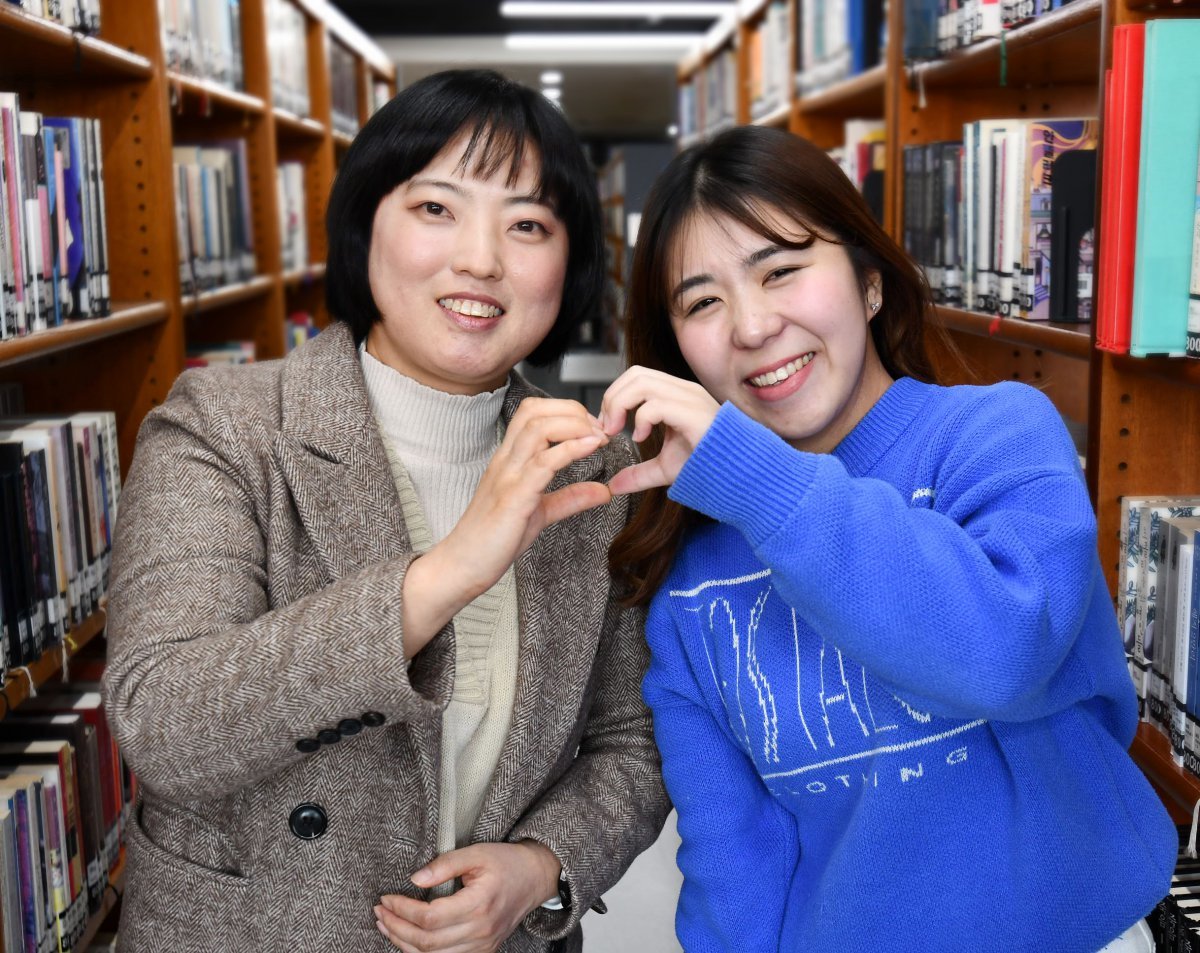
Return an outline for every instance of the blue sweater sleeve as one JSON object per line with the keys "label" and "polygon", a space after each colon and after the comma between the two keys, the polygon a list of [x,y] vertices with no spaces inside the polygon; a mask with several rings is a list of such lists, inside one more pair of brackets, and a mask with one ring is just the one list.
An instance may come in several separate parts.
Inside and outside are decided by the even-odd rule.
{"label": "blue sweater sleeve", "polygon": [[916,506],[888,479],[851,476],[836,456],[801,453],[730,405],[724,406],[670,490],[672,498],[740,530],[760,560],[770,569],[779,592],[810,626],[895,689],[921,697],[935,713],[949,717],[1022,720],[1040,717],[1091,693],[1090,675],[1071,651],[1090,609],[1098,582],[1094,517],[1069,438],[1050,402],[1032,388],[989,388],[921,439],[927,446],[903,449],[909,460],[931,454],[936,459],[934,485],[920,490],[933,496],[933,507]]}
{"label": "blue sweater sleeve", "polygon": [[779,950],[787,891],[781,888],[793,878],[800,851],[795,820],[766,789],[751,762],[722,729],[700,691],[668,610],[657,603],[651,609],[646,627],[652,660],[642,686],[645,699],[652,711],[655,737],[662,756],[663,779],[676,809],[681,840],[677,861],[684,878],[676,916],[676,931],[687,953],[727,953],[733,949],[772,953]]}

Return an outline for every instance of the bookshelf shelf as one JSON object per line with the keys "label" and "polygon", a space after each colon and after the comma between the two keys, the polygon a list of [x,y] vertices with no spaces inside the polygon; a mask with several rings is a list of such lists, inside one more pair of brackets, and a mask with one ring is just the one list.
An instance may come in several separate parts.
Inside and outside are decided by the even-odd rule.
{"label": "bookshelf shelf", "polygon": [[26,13],[7,3],[0,6],[0,77],[15,77],[25,81],[33,77],[62,83],[64,75],[73,82],[79,78],[100,79],[145,79],[151,75],[153,67],[149,59],[94,37],[84,36],[49,20]]}
{"label": "bookshelf shelf", "polygon": [[0,341],[0,367],[40,358],[50,354],[161,323],[168,319],[169,309],[165,302],[150,302],[143,304],[113,304],[113,313],[109,317],[71,321],[63,325],[17,338]]}
{"label": "bookshelf shelf", "polygon": [[1139,358],[1116,354],[1108,356],[1114,368],[1128,376],[1148,376],[1162,382],[1200,390],[1200,361],[1175,358],[1159,357]]}
{"label": "bookshelf shelf", "polygon": [[1090,324],[1060,324],[1001,317],[949,307],[938,306],[937,316],[943,326],[949,329],[999,341],[1031,346],[1087,361],[1092,351]]}
{"label": "bookshelf shelf", "polygon": [[262,115],[266,108],[264,101],[260,97],[230,89],[213,82],[188,76],[172,71],[168,71],[168,80],[177,101],[177,108],[181,108],[185,103],[196,106],[201,114],[206,116],[218,112],[230,112],[244,114]]}
{"label": "bookshelf shelf", "polygon": [[928,88],[955,86],[1008,87],[1014,88],[1069,83],[1096,84],[1102,24],[1103,0],[1074,0],[1056,11],[1009,31],[1002,37],[982,41],[939,60],[917,66],[913,71],[913,81]]}
{"label": "bookshelf shelf", "polygon": [[185,315],[189,317],[209,312],[254,299],[271,291],[274,282],[272,276],[260,275],[246,281],[220,287],[195,295],[185,296],[182,300]]}
{"label": "bookshelf shelf", "polygon": [[28,670],[29,677],[22,671],[10,670],[0,691],[4,706],[0,718],[6,717],[8,713],[30,697],[30,682],[36,687],[47,682],[61,671],[64,646],[68,658],[75,655],[105,629],[106,613],[101,609],[93,613],[78,626],[67,633],[62,646],[54,646],[43,653],[39,658],[23,668]]}
{"label": "bookshelf shelf", "polygon": [[753,120],[753,124],[765,126],[776,126],[785,129],[791,114],[792,106],[788,103],[784,103],[771,110],[764,115]]}
{"label": "bookshelf shelf", "polygon": [[283,284],[290,289],[324,279],[326,272],[326,265],[323,261],[303,268],[289,271],[283,274]]}
{"label": "bookshelf shelf", "polygon": [[850,117],[883,116],[886,84],[886,64],[882,63],[867,71],[800,99],[795,105],[795,111],[804,116],[817,115],[834,115]]}
{"label": "bookshelf shelf", "polygon": [[1190,822],[1194,806],[1200,799],[1200,778],[1186,771],[1175,763],[1172,757],[1169,742],[1162,734],[1150,725],[1144,723],[1139,725],[1130,752],[1159,793],[1176,823]]}
{"label": "bookshelf shelf", "polygon": [[324,138],[326,131],[325,126],[312,118],[301,117],[286,110],[275,107],[273,113],[276,131],[280,138],[297,138],[318,141]]}

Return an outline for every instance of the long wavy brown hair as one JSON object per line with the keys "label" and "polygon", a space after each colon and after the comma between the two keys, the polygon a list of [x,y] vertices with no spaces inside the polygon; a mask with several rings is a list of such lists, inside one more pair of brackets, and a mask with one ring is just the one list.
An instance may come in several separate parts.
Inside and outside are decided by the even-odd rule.
{"label": "long wavy brown hair", "polygon": [[[728,217],[783,247],[799,247],[795,237],[780,233],[772,223],[771,211],[778,211],[810,232],[846,247],[864,294],[871,270],[881,274],[883,307],[869,325],[882,364],[892,378],[906,376],[931,382],[936,378],[925,344],[925,329],[933,308],[925,275],[874,218],[866,202],[833,159],[809,141],[779,130],[741,125],[677,155],[654,184],[644,208],[634,255],[626,315],[625,346],[628,364],[650,367],[693,382],[696,378],[680,352],[669,318],[669,284],[681,231],[697,216]],[[631,521],[611,545],[609,565],[624,586],[628,604],[646,604],[664,581],[686,529],[707,519],[669,499],[665,487],[646,490]],[[639,446],[644,460],[657,455],[663,444],[661,425]]]}

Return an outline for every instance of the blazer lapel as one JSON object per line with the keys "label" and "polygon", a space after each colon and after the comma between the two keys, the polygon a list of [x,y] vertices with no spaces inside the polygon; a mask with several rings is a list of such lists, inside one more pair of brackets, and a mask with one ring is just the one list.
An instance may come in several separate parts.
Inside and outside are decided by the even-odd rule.
{"label": "blazer lapel", "polygon": [[[349,327],[338,321],[291,355],[285,363],[281,381],[282,421],[274,448],[300,520],[333,582],[366,567],[411,552],[411,543],[386,454],[374,420],[356,348]],[[452,637],[439,636],[419,654],[408,670],[413,689],[433,699],[448,700],[453,685],[454,650]],[[440,766],[441,723],[438,719],[428,723],[409,722],[432,828],[436,831]]]}
{"label": "blazer lapel", "polygon": [[[580,701],[591,675],[599,632],[579,624],[578,612],[590,595],[580,593],[570,606],[548,605],[548,581],[564,572],[563,555],[575,549],[562,535],[572,533],[571,525],[556,524],[546,528],[515,564],[520,625],[517,681],[511,726],[471,836],[473,842],[502,840],[521,812],[521,806],[533,803],[546,779],[555,776],[554,765],[562,757],[570,734],[576,723]],[[576,482],[598,479],[602,471],[602,456],[595,452],[559,472],[549,486],[547,493]],[[523,398],[541,394],[514,373],[502,413],[507,423]]]}
{"label": "blazer lapel", "polygon": [[282,423],[274,445],[300,519],[335,581],[365,566],[409,552],[411,546],[381,440],[374,422],[358,357],[349,328],[339,321],[287,359],[282,377]]}

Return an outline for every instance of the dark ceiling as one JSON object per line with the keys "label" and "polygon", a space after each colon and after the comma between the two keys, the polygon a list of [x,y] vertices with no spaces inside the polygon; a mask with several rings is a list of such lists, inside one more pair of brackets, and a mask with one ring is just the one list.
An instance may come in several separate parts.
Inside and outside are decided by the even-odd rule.
{"label": "dark ceiling", "polygon": [[368,34],[401,36],[492,35],[511,33],[576,32],[703,33],[713,22],[712,18],[702,19],[599,19],[565,18],[550,20],[531,18],[504,18],[499,14],[500,0],[335,0],[337,7]]}
{"label": "dark ceiling", "polygon": [[704,35],[714,23],[713,18],[660,19],[562,18],[552,20],[501,17],[501,0],[333,0],[340,10],[383,48],[395,62],[401,87],[439,69],[455,67],[492,67],[526,85],[537,86],[542,70],[555,69],[563,74],[561,106],[581,137],[594,141],[662,141],[668,139],[676,110],[675,57],[635,61],[619,57],[610,62],[584,60],[554,49],[515,54],[505,49],[504,36],[511,33],[660,33]]}

